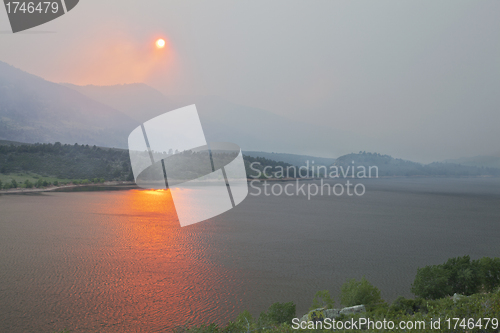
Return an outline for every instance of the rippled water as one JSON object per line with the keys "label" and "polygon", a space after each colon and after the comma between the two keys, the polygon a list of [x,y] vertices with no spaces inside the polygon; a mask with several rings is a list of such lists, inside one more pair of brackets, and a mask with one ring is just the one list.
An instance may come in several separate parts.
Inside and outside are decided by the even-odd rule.
{"label": "rippled water", "polygon": [[248,309],[255,315],[277,301],[295,301],[299,315],[307,310],[317,289],[328,289],[338,298],[340,286],[348,278],[365,276],[381,289],[384,299],[391,300],[400,295],[411,296],[409,289],[417,268],[425,265],[441,263],[450,257],[468,254],[475,258],[500,255],[500,179],[376,179],[366,182],[367,193],[362,197],[316,197],[309,201],[306,197],[249,196],[241,205],[217,218],[180,229],[168,192],[136,190],[106,192],[46,193],[34,195],[0,195],[0,332],[51,332],[68,328],[75,332],[163,332],[181,323],[223,322],[234,318],[241,310]]}

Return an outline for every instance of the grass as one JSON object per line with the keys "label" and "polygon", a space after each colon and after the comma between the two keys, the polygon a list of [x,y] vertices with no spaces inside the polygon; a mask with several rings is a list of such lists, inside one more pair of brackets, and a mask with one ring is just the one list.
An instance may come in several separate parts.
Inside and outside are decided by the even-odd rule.
{"label": "grass", "polygon": [[[40,180],[45,181],[50,184],[54,184],[54,182],[58,181],[58,186],[64,185],[72,183],[76,185],[83,184],[90,184],[94,183],[92,179],[89,180],[85,179],[77,179],[59,178],[52,176],[45,176],[30,172],[20,172],[18,173],[4,174],[0,173],[0,180],[2,183],[2,187],[6,184],[10,184],[14,180],[18,183],[17,188],[26,188],[25,181],[29,180],[33,184],[32,188],[36,188],[35,184]],[[105,179],[101,179],[97,182],[103,183]],[[0,188],[1,190],[6,188]]]}
{"label": "grass", "polygon": [[75,179],[60,179],[56,177],[50,176],[43,176],[35,173],[27,172],[22,172],[18,173],[4,174],[0,173],[0,179],[3,184],[10,182],[14,180],[19,183],[24,183],[25,180],[28,180],[33,183],[38,181],[40,178],[48,182],[52,183],[57,180],[59,183],[64,182],[70,182]]}

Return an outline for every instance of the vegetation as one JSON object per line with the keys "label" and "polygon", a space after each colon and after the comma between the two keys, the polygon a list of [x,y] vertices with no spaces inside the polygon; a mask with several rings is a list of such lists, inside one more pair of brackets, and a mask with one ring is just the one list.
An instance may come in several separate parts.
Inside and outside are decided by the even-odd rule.
{"label": "vegetation", "polygon": [[[122,181],[134,181],[128,150],[102,148],[94,146],[73,144],[75,145],[62,144],[57,142],[54,144],[22,144],[0,145],[0,181],[4,189],[21,187],[25,188],[42,187],[50,185],[69,183],[77,184],[100,183],[113,180]],[[253,168],[261,170],[265,167],[270,165],[271,171],[275,171],[277,166],[287,167],[291,165],[283,162],[278,162],[264,158],[244,156],[248,176],[251,175],[250,163],[257,162]]]}
{"label": "vegetation", "polygon": [[455,294],[470,295],[479,292],[490,292],[500,285],[500,258],[491,258],[485,257],[479,260],[471,260],[469,256],[463,256],[465,257],[451,258],[445,264],[428,266],[423,268],[419,268],[414,282],[412,286],[412,292],[417,296],[426,299],[436,299]]}
{"label": "vegetation", "polygon": [[127,151],[118,149],[104,149],[95,146],[91,147],[87,145],[71,145],[56,143],[54,144],[12,145],[0,145],[0,173],[4,174],[21,173],[31,173],[39,175],[43,177],[54,177],[58,179],[87,179],[102,178],[106,180],[132,180],[132,173]]}
{"label": "vegetation", "polygon": [[[413,331],[409,329],[403,330],[398,328],[399,322],[410,322],[416,327],[412,330],[425,333],[436,332],[500,332],[500,325],[498,321],[500,317],[500,284],[498,267],[500,258],[483,258],[479,260],[470,260],[469,256],[448,259],[444,265],[428,266],[432,268],[437,267],[447,273],[439,271],[435,276],[441,277],[443,273],[449,277],[447,284],[450,288],[447,295],[434,299],[425,299],[421,297],[410,299],[399,297],[390,305],[383,301],[380,296],[380,290],[368,282],[364,276],[360,281],[354,279],[348,280],[341,288],[341,301],[343,306],[348,306],[364,304],[368,312],[349,315],[341,315],[335,320],[340,321],[356,321],[362,318],[368,318],[373,321],[391,321],[395,323],[396,329],[384,331],[393,332]],[[192,327],[178,327],[173,330],[177,333],[191,332],[202,333],[295,332],[331,332],[330,329],[313,328],[297,329],[292,320],[296,316],[294,303],[276,303],[272,305],[255,320],[248,311],[242,312],[235,320],[230,322],[225,326],[219,326],[215,324],[203,325]],[[334,303],[327,290],[316,292],[310,309],[325,308],[332,308]],[[380,332],[385,330],[365,326],[355,329],[337,329],[336,332]],[[431,279],[420,279],[422,270],[429,270],[426,268],[418,270],[416,279],[426,291],[426,284],[432,285],[436,282]],[[449,297],[451,290],[461,290],[470,293],[477,291],[469,296],[455,297]],[[473,266],[478,278],[471,274]],[[432,322],[434,326],[439,322],[439,327],[430,328]],[[485,319],[495,317],[497,321]],[[437,282],[445,286],[442,280]],[[416,325],[425,325],[418,329]],[[452,327],[448,330],[448,323]],[[470,281],[475,281],[475,285]]]}
{"label": "vegetation", "polygon": [[371,306],[382,303],[382,299],[380,295],[380,290],[372,285],[363,275],[362,280],[358,281],[354,279],[349,280],[342,286],[341,291],[341,304],[346,307],[362,304],[366,306]]}
{"label": "vegetation", "polygon": [[319,291],[315,294],[312,305],[311,304],[310,310],[312,310],[320,308],[333,309],[335,303],[333,297],[331,297],[328,290],[322,290],[324,291]]}

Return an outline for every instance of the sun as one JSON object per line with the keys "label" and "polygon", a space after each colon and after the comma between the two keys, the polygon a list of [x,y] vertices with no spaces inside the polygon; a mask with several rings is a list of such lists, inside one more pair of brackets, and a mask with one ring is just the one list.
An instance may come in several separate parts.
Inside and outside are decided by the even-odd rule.
{"label": "sun", "polygon": [[164,48],[165,46],[165,40],[163,39],[158,39],[156,42],[156,47],[159,48]]}

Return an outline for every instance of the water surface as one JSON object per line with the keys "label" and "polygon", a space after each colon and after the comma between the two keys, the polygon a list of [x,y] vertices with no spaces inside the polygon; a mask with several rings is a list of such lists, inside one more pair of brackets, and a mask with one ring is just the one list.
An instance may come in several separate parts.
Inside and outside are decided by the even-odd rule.
{"label": "water surface", "polygon": [[400,295],[411,296],[410,289],[417,267],[445,262],[446,258],[468,254],[475,258],[498,255],[500,251],[500,180],[495,178],[479,179],[375,179],[365,182],[367,193],[362,197],[316,197],[309,200],[303,196],[250,196],[236,208],[216,218],[180,229],[168,191],[133,190],[105,192],[54,193],[0,196],[0,332],[50,332],[67,328],[75,332],[161,332],[183,323],[226,322],[246,308],[256,316],[274,302],[295,301],[299,315],[307,310],[316,290],[329,289],[338,301],[340,288],[347,278],[359,278],[364,276],[382,290],[382,296],[389,301]]}

